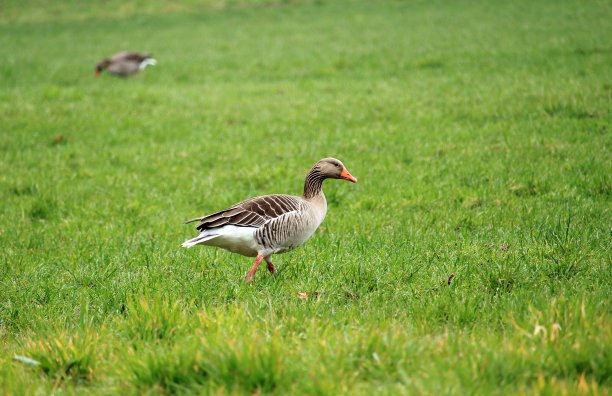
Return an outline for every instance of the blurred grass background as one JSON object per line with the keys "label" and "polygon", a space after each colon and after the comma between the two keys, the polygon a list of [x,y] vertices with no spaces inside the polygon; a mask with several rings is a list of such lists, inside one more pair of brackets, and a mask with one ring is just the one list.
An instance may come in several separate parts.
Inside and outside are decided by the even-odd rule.
{"label": "blurred grass background", "polygon": [[[261,393],[352,394],[393,393],[610,393],[610,194],[611,4],[603,1],[483,2],[407,1],[111,2],[0,2],[0,192],[3,212],[0,222],[0,383],[7,393],[47,393],[59,388],[68,393]],[[250,196],[272,193],[300,193],[307,170],[318,158],[335,155],[360,181],[357,185],[327,181],[328,217],[313,238],[297,251],[276,257],[277,276],[260,271],[251,288],[242,280],[252,260],[210,248],[180,250],[180,242],[196,233],[181,221],[220,209]],[[160,63],[132,79],[92,78],[98,60],[122,50],[152,52]],[[35,357],[42,368],[28,367],[11,360],[14,354]]]}

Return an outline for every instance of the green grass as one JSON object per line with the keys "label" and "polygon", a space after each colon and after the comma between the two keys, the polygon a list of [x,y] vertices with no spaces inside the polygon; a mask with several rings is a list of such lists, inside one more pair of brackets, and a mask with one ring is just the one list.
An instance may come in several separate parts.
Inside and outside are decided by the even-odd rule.
{"label": "green grass", "polygon": [[[609,394],[612,385],[611,150],[612,45],[610,1],[542,1],[334,1],[155,3],[140,11],[137,4],[27,1],[0,3],[0,373],[0,391],[11,394],[46,394],[58,389],[67,394],[245,393],[298,394]],[[179,244],[196,233],[183,220],[221,209],[247,197],[269,193],[301,193],[304,174],[315,161],[328,155],[341,159],[360,183],[325,182],[329,213],[319,232],[300,249],[275,257],[276,276],[261,268],[251,286],[242,280],[252,260],[211,248],[182,249]],[[160,64],[133,79],[93,78],[94,65],[103,57],[126,48],[154,53]],[[40,361],[36,368],[12,360],[16,354]]]}

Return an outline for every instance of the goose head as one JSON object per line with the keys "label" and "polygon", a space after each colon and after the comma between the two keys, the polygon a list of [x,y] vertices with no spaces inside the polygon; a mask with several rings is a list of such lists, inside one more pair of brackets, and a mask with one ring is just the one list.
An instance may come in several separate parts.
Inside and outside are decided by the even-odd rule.
{"label": "goose head", "polygon": [[95,77],[98,77],[104,69],[106,69],[111,64],[111,60],[109,59],[104,59],[96,66],[95,73]]}
{"label": "goose head", "polygon": [[324,179],[327,178],[340,179],[347,180],[353,183],[357,183],[357,179],[353,176],[350,173],[342,163],[342,162],[335,158],[325,158],[320,160],[315,164],[315,168],[319,171],[321,175]]}

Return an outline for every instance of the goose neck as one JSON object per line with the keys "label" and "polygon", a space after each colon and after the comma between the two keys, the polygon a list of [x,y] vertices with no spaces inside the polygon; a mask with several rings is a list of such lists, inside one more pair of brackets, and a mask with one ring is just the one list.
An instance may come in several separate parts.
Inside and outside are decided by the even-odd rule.
{"label": "goose neck", "polygon": [[323,194],[322,188],[322,184],[325,177],[323,175],[317,168],[313,168],[308,174],[305,181],[304,188],[304,199],[311,199],[318,196]]}

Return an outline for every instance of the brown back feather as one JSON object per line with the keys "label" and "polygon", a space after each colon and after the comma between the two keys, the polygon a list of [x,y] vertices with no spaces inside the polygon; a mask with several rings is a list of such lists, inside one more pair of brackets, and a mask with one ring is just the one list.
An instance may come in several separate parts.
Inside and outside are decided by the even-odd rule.
{"label": "brown back feather", "polygon": [[125,51],[127,52],[121,52],[116,54],[112,56],[111,61],[113,62],[117,62],[132,61],[140,63],[141,62],[151,57],[149,54],[140,53],[134,52],[129,52]]}
{"label": "brown back feather", "polygon": [[190,220],[187,223],[199,221],[200,223],[196,230],[202,231],[229,225],[248,227],[260,227],[269,220],[280,216],[289,212],[298,210],[300,206],[300,198],[288,195],[278,194],[252,198],[237,204],[230,208],[207,216]]}

